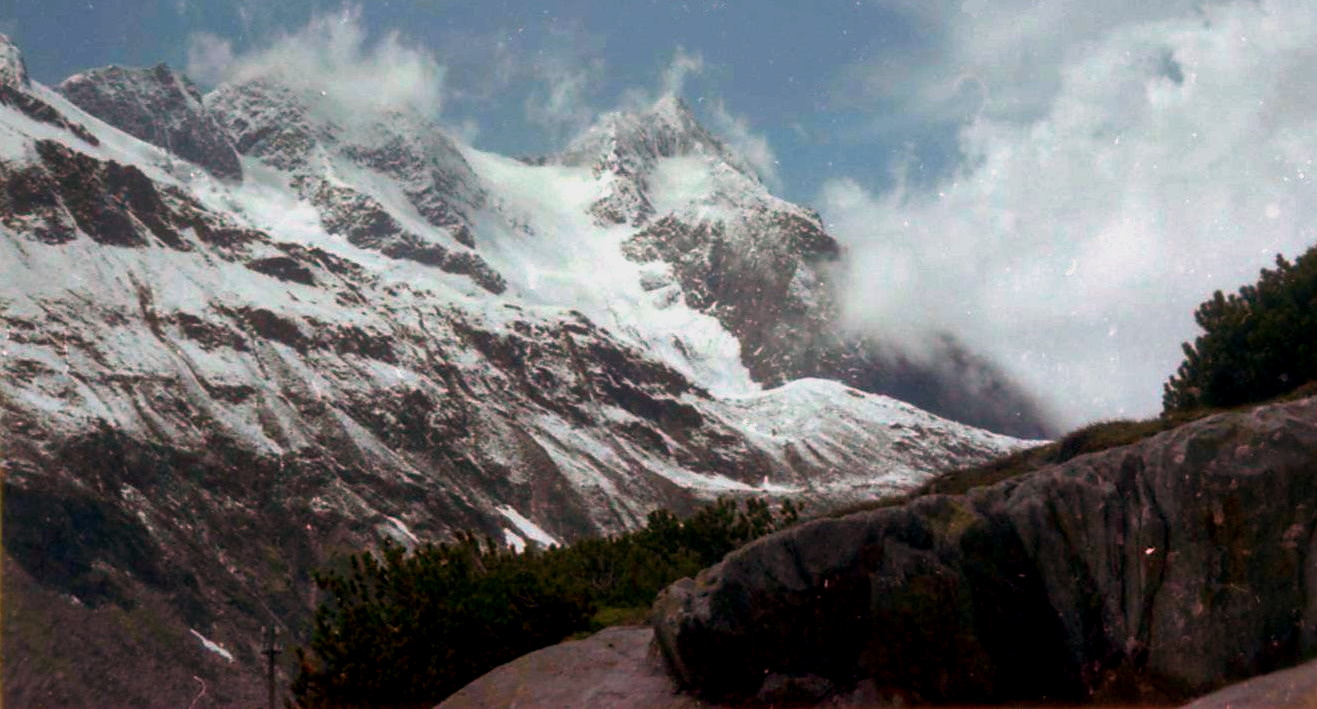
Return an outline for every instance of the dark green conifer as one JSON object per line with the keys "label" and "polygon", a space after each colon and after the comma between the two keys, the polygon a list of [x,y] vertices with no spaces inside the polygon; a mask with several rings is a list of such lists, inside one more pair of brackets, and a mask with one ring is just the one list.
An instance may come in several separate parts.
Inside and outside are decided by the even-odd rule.
{"label": "dark green conifer", "polygon": [[324,570],[314,579],[326,598],[316,610],[309,645],[296,651],[300,669],[291,687],[295,703],[304,707],[430,707],[485,672],[519,656],[595,627],[593,619],[601,609],[641,611],[651,604],[658,591],[679,578],[692,575],[748,541],[795,522],[800,509],[787,502],[776,512],[766,502],[722,500],[683,520],[663,509],[651,513],[644,528],[612,537],[583,539],[569,546],[517,552],[471,534],[459,534],[451,544],[427,545],[410,553],[387,541],[380,550],[350,556],[346,570]]}
{"label": "dark green conifer", "polygon": [[1275,269],[1263,269],[1256,284],[1243,286],[1238,293],[1227,296],[1218,291],[1195,311],[1195,320],[1204,332],[1192,343],[1183,344],[1185,359],[1164,387],[1163,405],[1165,414],[1202,408],[1222,408],[1266,400],[1288,392],[1317,377],[1317,250],[1309,250],[1292,263],[1278,254]]}

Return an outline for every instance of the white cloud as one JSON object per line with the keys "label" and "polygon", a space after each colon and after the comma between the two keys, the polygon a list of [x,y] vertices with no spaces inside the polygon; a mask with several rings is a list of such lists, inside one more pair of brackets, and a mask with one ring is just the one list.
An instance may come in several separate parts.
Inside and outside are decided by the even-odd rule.
{"label": "white cloud", "polygon": [[460,140],[468,145],[474,145],[480,134],[480,127],[477,121],[470,117],[466,117],[454,124],[449,124],[448,127]]}
{"label": "white cloud", "polygon": [[[404,44],[400,33],[392,32],[371,43],[361,22],[360,8],[346,7],[336,14],[315,16],[302,30],[280,36],[266,47],[232,58],[221,69],[217,60],[224,59],[227,45],[204,36],[193,38],[197,67],[203,71],[218,69],[220,78],[228,82],[273,77],[287,85],[310,94],[320,94],[340,118],[348,119],[354,116],[388,110],[414,110],[429,116],[438,116],[441,110],[445,70],[428,51]],[[190,69],[194,51],[189,51]]]}
{"label": "white cloud", "polygon": [[766,137],[752,131],[746,118],[730,114],[722,98],[713,100],[710,114],[713,131],[721,137],[735,153],[742,157],[759,175],[770,188],[780,192],[782,187],[777,158]]}
{"label": "white cloud", "polygon": [[575,135],[589,126],[596,114],[588,97],[591,86],[591,72],[585,68],[573,68],[544,76],[543,87],[532,91],[525,100],[525,110],[528,120],[546,128],[554,135]]}
{"label": "white cloud", "polygon": [[447,68],[445,94],[450,103],[470,110],[476,107],[501,111],[514,110],[518,102],[526,122],[555,142],[569,138],[589,126],[599,112],[594,97],[606,76],[603,56],[604,38],[588,31],[581,21],[554,18],[550,21],[480,33],[453,32],[445,35],[438,45]]}
{"label": "white cloud", "polygon": [[[682,97],[686,91],[688,82],[691,78],[700,76],[705,71],[705,64],[702,54],[690,52],[679,44],[674,50],[672,58],[659,72],[657,85],[652,88],[632,86],[624,90],[619,98],[617,110],[636,112],[647,110],[658,100],[666,96]],[[715,98],[712,94],[706,92],[700,100]]]}
{"label": "white cloud", "polygon": [[190,78],[207,86],[216,84],[224,80],[234,61],[234,55],[231,42],[213,34],[199,31],[190,36],[185,72]]}
{"label": "white cloud", "polygon": [[1209,6],[1170,18],[1149,19],[1147,10],[1131,2],[1121,23],[1079,8],[1080,0],[1050,3],[1042,19],[994,23],[982,46],[1026,45],[1078,11],[1102,31],[1076,47],[1048,49],[1058,61],[1052,79],[1030,75],[992,85],[994,95],[1020,96],[1039,103],[1028,111],[987,111],[961,131],[962,168],[931,190],[910,188],[898,176],[896,189],[875,195],[850,180],[834,180],[821,191],[822,213],[853,254],[848,282],[848,313],[855,323],[915,344],[937,330],[954,332],[996,359],[1032,389],[1049,393],[1069,425],[1104,416],[1153,414],[1159,409],[1161,385],[1181,358],[1179,343],[1197,335],[1191,311],[1215,289],[1234,290],[1271,263],[1277,251],[1293,255],[1317,243],[1317,72],[1317,15],[1301,0],[1262,0]]}
{"label": "white cloud", "polygon": [[896,114],[921,120],[952,117],[966,119],[980,112],[992,118],[1035,119],[1044,115],[1060,88],[1062,68],[1118,27],[1196,16],[1205,0],[1106,0],[1102,2],[1071,0],[876,0],[877,4],[902,11],[927,39],[917,46],[897,46],[849,68],[846,89],[897,107]]}
{"label": "white cloud", "polygon": [[683,46],[678,46],[670,63],[662,73],[660,87],[661,95],[680,96],[683,92],[687,78],[693,75],[698,75],[704,71],[704,60],[700,53],[689,53]]}
{"label": "white cloud", "polygon": [[603,49],[600,40],[587,32],[576,22],[550,29],[532,58],[525,60],[525,71],[533,81],[533,85],[523,104],[528,121],[547,129],[555,139],[569,138],[589,127],[598,114],[591,98],[604,76],[605,63],[598,53]]}

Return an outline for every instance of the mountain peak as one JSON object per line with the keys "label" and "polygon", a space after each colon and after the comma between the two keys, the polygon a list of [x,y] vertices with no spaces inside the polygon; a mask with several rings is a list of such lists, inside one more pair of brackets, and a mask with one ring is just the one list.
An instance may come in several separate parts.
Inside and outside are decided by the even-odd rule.
{"label": "mountain peak", "polygon": [[592,211],[602,222],[642,224],[655,214],[655,208],[651,202],[649,178],[663,158],[700,157],[707,161],[712,169],[722,164],[725,173],[739,173],[743,186],[753,191],[762,187],[762,181],[748,163],[702,125],[684,100],[672,94],[665,94],[647,107],[637,110],[607,112],[588,130],[572,142],[555,161],[563,164],[589,167],[598,175],[610,173],[617,177],[608,195],[599,201]]}
{"label": "mountain peak", "polygon": [[5,34],[0,34],[0,85],[8,86],[12,88],[24,88],[30,85],[25,64],[20,51]]}
{"label": "mountain peak", "polygon": [[570,144],[562,154],[561,161],[568,164],[589,164],[601,172],[613,166],[640,168],[662,157],[674,157],[696,153],[731,157],[730,151],[700,124],[684,100],[668,93],[646,108],[634,111],[616,111],[603,114],[594,125]]}
{"label": "mountain peak", "polygon": [[651,107],[640,115],[649,117],[654,121],[685,130],[702,130],[689,105],[685,100],[673,94],[665,94],[653,103]]}
{"label": "mountain peak", "polygon": [[202,102],[201,94],[190,80],[162,63],[149,68],[122,67],[113,65],[73,75],[62,82],[56,89],[78,107],[136,138],[155,145],[203,168],[217,177],[241,181],[242,171],[237,153],[228,134],[216,123]]}

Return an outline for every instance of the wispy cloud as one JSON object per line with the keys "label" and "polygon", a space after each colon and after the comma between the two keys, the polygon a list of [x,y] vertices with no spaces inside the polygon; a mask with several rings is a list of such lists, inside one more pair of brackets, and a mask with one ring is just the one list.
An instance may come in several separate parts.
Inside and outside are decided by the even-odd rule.
{"label": "wispy cloud", "polygon": [[506,111],[519,109],[530,130],[543,132],[553,143],[561,143],[587,127],[598,114],[597,95],[606,77],[603,38],[587,30],[579,21],[554,18],[541,23],[519,24],[484,33],[453,32],[437,43],[444,64],[448,69],[445,95],[451,103],[468,112],[503,113],[499,120],[507,121]]}
{"label": "wispy cloud", "polygon": [[913,120],[947,119],[968,120],[980,114],[999,119],[1035,120],[1045,115],[1062,86],[1064,68],[1090,47],[1118,28],[1192,16],[1217,0],[1110,0],[1100,3],[1077,0],[990,0],[871,0],[903,14],[921,40],[917,43],[894,44],[844,69],[839,87],[848,101],[877,103],[889,108],[879,120],[890,120],[890,115]]}
{"label": "wispy cloud", "polygon": [[605,74],[601,40],[587,32],[577,22],[551,27],[532,54],[527,55],[524,67],[532,86],[523,104],[527,120],[549,131],[552,138],[559,140],[571,137],[590,126],[599,111],[594,103],[594,95]]}
{"label": "wispy cloud", "polygon": [[235,57],[231,42],[214,34],[205,32],[196,32],[190,36],[185,72],[192,79],[206,85],[218,84],[224,80],[233,66]]}
{"label": "wispy cloud", "polygon": [[[1123,21],[1103,16],[1097,35],[1078,45],[1047,50],[1059,61],[1042,76],[1003,77],[1023,59],[1009,57],[983,74],[995,97],[1016,96],[1030,110],[989,110],[970,121],[960,134],[961,168],[931,189],[913,187],[898,174],[895,189],[876,194],[845,178],[828,182],[819,195],[824,216],[853,253],[847,291],[850,317],[856,324],[914,344],[937,331],[952,331],[995,358],[1035,390],[1049,392],[1070,423],[1111,415],[1153,414],[1159,406],[1160,386],[1180,359],[1179,343],[1195,335],[1192,310],[1216,288],[1231,290],[1254,279],[1279,251],[1293,255],[1317,242],[1317,187],[1312,160],[1317,153],[1317,17],[1299,0],[1258,0],[1186,9],[1174,18],[1150,18],[1140,3],[1128,3]],[[1023,46],[1074,13],[1095,18],[1078,0],[1050,3],[1044,17],[1012,24],[991,17],[983,47]]]}
{"label": "wispy cloud", "polygon": [[314,16],[306,26],[295,32],[278,36],[266,46],[235,56],[229,42],[209,34],[194,35],[189,50],[188,73],[203,81],[241,81],[270,77],[311,95],[319,95],[343,117],[400,109],[414,110],[428,116],[438,116],[442,109],[445,70],[428,51],[406,43],[399,32],[391,32],[372,42],[361,21],[360,7],[349,6],[334,14]]}
{"label": "wispy cloud", "polygon": [[662,95],[681,96],[684,90],[686,81],[690,76],[702,73],[704,69],[704,63],[703,56],[697,52],[688,52],[683,46],[677,46],[673,58],[662,74],[660,88]]}
{"label": "wispy cloud", "polygon": [[718,98],[711,101],[710,116],[713,132],[721,137],[735,153],[743,158],[759,175],[770,189],[781,192],[782,182],[778,168],[779,164],[775,153],[766,137],[752,130],[748,120],[742,116],[733,115],[727,108],[723,99]]}
{"label": "wispy cloud", "polygon": [[[770,189],[780,191],[782,184],[777,157],[766,136],[753,130],[747,117],[733,113],[728,107],[717,86],[703,80],[700,85],[699,97],[695,102],[696,110],[706,122],[707,127],[720,138],[759,175]],[[689,51],[679,44],[674,50],[672,57],[659,73],[656,87],[652,91],[636,86],[623,93],[620,103],[621,111],[642,111],[647,109],[657,100],[665,96],[685,97],[692,79],[703,75],[707,69],[702,53]]]}

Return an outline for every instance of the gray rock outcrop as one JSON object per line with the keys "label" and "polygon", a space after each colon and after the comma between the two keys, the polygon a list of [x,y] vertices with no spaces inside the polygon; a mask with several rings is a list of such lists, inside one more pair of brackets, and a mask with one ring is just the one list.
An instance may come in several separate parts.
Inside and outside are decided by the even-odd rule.
{"label": "gray rock outcrop", "polygon": [[1186,705],[1184,709],[1306,709],[1317,705],[1317,661],[1311,661],[1302,665],[1261,676],[1230,686],[1202,697]]}
{"label": "gray rock outcrop", "polygon": [[711,706],[694,698],[679,695],[651,649],[652,630],[644,627],[612,627],[586,638],[562,643],[533,652],[493,670],[468,685],[441,703],[437,709],[500,709],[513,706],[523,709],[591,709],[597,707],[629,707],[633,709],[694,709]]}
{"label": "gray rock outcrop", "polygon": [[0,86],[18,90],[25,90],[30,87],[30,80],[27,73],[26,65],[19,50],[9,39],[6,35],[0,33]]}
{"label": "gray rock outcrop", "polygon": [[80,124],[69,120],[44,100],[33,93],[33,87],[21,53],[6,35],[0,33],[0,105],[12,107],[32,120],[66,130],[92,146],[99,145],[99,140]]}
{"label": "gray rock outcrop", "polygon": [[809,523],[768,537],[728,556],[722,563],[667,589],[655,605],[656,637],[672,673],[686,688],[712,698],[750,697],[790,680],[823,694],[865,685],[883,696],[938,702],[1169,700],[1188,698],[1317,654],[1317,398],[1203,419],[1130,446],[1105,451],[961,496],[929,496],[895,507]]}
{"label": "gray rock outcrop", "polygon": [[229,136],[217,123],[203,104],[200,91],[186,78],[161,64],[151,68],[128,68],[112,66],[74,75],[60,84],[58,90],[75,105],[134,137],[162,148],[181,158],[198,165],[217,177],[230,180],[240,180],[242,176],[241,162]]}

